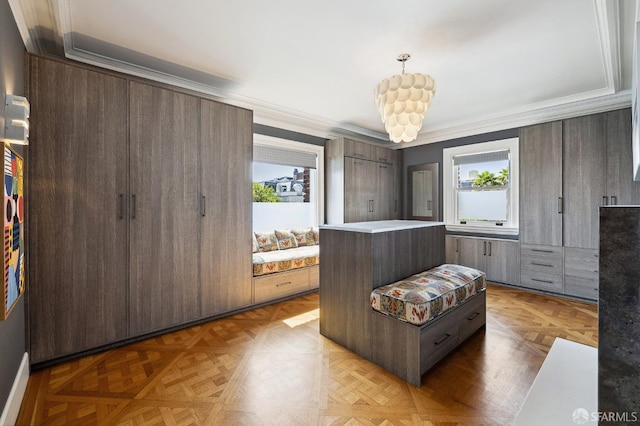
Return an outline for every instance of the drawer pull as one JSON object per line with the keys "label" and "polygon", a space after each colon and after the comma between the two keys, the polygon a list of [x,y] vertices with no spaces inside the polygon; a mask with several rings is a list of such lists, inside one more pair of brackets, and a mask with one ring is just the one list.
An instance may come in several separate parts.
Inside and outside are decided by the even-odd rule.
{"label": "drawer pull", "polygon": [[535,262],[531,262],[531,265],[539,266],[550,267],[554,267],[553,265],[549,264],[539,263]]}
{"label": "drawer pull", "polygon": [[553,251],[552,250],[538,249],[531,249],[531,251],[536,252],[549,253],[553,253]]}
{"label": "drawer pull", "polygon": [[544,280],[533,278],[530,279],[533,281],[540,282],[542,283],[553,284],[553,281]]}
{"label": "drawer pull", "polygon": [[440,338],[436,341],[435,340],[434,345],[438,345],[442,343],[447,340],[450,336],[450,334],[446,334]]}
{"label": "drawer pull", "polygon": [[468,317],[467,318],[468,321],[471,321],[480,315],[480,312],[475,312],[472,316]]}
{"label": "drawer pull", "polygon": [[290,281],[286,281],[288,282],[284,282],[276,284],[276,287],[279,287],[289,285],[293,283]]}

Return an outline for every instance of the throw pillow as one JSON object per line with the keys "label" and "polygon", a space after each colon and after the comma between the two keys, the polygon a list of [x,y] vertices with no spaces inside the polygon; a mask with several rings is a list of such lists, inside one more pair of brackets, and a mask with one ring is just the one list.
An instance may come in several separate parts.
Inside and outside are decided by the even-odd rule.
{"label": "throw pillow", "polygon": [[295,236],[288,230],[273,230],[277,241],[278,249],[283,250],[298,247]]}
{"label": "throw pillow", "polygon": [[278,250],[278,244],[274,232],[254,232],[257,243],[259,252],[266,252]]}
{"label": "throw pillow", "polygon": [[297,246],[310,246],[315,245],[315,242],[313,233],[313,229],[311,227],[306,229],[292,229],[291,231],[295,237],[297,242]]}

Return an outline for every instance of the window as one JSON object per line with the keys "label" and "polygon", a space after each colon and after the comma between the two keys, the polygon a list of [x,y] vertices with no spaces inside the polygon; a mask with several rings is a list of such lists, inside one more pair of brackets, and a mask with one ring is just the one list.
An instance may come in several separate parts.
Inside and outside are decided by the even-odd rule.
{"label": "window", "polygon": [[323,147],[254,134],[253,183],[253,230],[258,231],[271,231],[275,229],[303,228],[317,225],[323,222],[323,155]]}
{"label": "window", "polygon": [[474,232],[481,232],[499,234],[518,234],[518,138],[509,139],[445,149],[443,151],[444,195],[444,215],[447,229]]}

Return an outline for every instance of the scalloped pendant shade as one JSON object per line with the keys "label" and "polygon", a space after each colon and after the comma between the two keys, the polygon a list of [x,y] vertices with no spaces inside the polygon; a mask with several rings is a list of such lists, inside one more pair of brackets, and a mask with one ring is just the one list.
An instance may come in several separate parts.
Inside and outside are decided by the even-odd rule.
{"label": "scalloped pendant shade", "polygon": [[396,143],[403,142],[410,142],[416,140],[424,119],[435,93],[435,81],[431,76],[418,73],[410,74],[404,74],[404,62],[409,59],[409,55],[405,54],[398,57],[398,61],[403,62],[403,74],[393,76],[379,83],[375,91],[375,102],[386,130],[389,135],[390,140]]}

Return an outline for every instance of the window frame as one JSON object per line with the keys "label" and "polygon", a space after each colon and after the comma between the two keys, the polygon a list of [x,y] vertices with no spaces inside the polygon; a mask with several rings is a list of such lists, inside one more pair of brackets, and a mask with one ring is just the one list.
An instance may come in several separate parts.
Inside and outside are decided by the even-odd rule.
{"label": "window frame", "polygon": [[[443,209],[445,226],[447,230],[453,231],[502,235],[518,235],[519,231],[519,137],[473,144],[443,149]],[[456,219],[457,204],[456,187],[457,181],[456,168],[453,164],[453,158],[462,155],[469,155],[504,150],[509,150],[509,166],[508,211],[508,221],[497,227],[496,222],[476,222],[464,224],[459,223]]]}
{"label": "window frame", "polygon": [[[253,136],[253,145],[260,145],[283,149],[290,149],[296,151],[310,152],[317,156],[317,166],[316,170],[317,188],[316,218],[318,223],[314,227],[324,223],[324,147],[322,146],[263,135],[254,133]],[[254,160],[252,155],[252,170]]]}

